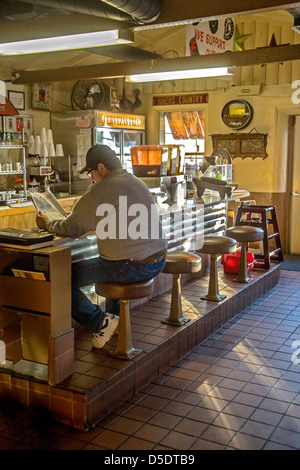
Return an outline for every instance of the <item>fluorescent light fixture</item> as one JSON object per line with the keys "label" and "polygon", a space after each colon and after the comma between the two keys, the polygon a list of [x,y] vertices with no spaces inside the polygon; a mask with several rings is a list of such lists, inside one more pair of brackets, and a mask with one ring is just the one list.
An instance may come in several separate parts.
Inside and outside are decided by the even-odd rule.
{"label": "fluorescent light fixture", "polygon": [[0,55],[17,55],[48,52],[67,50],[79,49],[129,43],[134,42],[134,35],[131,31],[123,30],[109,30],[107,31],[101,31],[70,35],[35,39],[14,42],[4,43],[0,43]]}
{"label": "fluorescent light fixture", "polygon": [[219,77],[224,77],[229,76],[234,74],[234,67],[216,67],[214,68],[210,68],[186,70],[176,70],[170,71],[154,72],[144,73],[126,76],[126,81],[131,82],[143,82],[162,81],[166,80],[187,79],[196,78]]}

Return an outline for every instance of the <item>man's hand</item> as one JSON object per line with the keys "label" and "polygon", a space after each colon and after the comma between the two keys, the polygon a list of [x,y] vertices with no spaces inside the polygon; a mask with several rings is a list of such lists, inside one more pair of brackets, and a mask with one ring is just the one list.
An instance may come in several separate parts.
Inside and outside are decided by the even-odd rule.
{"label": "man's hand", "polygon": [[36,216],[36,223],[39,228],[44,229],[46,224],[49,220],[49,218],[44,214],[42,212],[38,212]]}

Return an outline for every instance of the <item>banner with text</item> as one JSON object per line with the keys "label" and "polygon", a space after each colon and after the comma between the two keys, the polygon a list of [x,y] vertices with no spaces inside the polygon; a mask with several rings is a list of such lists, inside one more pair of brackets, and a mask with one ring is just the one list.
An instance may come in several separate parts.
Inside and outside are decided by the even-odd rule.
{"label": "banner with text", "polygon": [[218,53],[222,53],[226,51],[233,51],[234,27],[233,19],[229,18],[225,19],[222,19],[202,22],[186,25],[186,56],[199,55],[205,55]]}

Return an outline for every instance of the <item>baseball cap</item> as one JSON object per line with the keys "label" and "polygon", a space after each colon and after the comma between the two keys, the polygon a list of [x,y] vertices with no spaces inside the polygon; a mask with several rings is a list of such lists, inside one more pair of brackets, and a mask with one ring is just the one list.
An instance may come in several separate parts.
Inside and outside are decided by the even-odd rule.
{"label": "baseball cap", "polygon": [[88,151],[86,155],[86,166],[79,171],[80,175],[81,174],[92,169],[96,169],[99,163],[102,163],[108,170],[112,170],[116,168],[120,168],[121,164],[119,159],[114,152],[109,146],[100,144],[94,144]]}

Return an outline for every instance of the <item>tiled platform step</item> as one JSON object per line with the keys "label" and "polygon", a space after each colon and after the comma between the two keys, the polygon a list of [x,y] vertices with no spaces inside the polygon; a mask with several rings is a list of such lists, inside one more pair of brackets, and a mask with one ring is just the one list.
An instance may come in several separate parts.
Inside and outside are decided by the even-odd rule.
{"label": "tiled platform step", "polygon": [[280,264],[274,264],[269,271],[256,270],[251,273],[253,281],[248,284],[233,283],[236,274],[225,274],[219,269],[220,291],[228,297],[218,304],[200,299],[207,290],[208,276],[188,281],[182,288],[184,314],[192,320],[179,328],[160,322],[168,315],[170,302],[170,292],[159,295],[144,303],[133,308],[131,313],[132,333],[134,346],[144,351],[131,361],[125,361],[106,355],[107,351],[116,344],[116,336],[101,350],[93,350],[91,344],[91,334],[79,329],[75,331],[75,373],[55,388],[35,379],[0,371],[0,397],[8,396],[23,406],[40,408],[49,412],[53,419],[81,430],[87,429],[115,409],[124,401],[135,394],[139,390],[186,354],[233,317],[277,284],[280,276]]}

